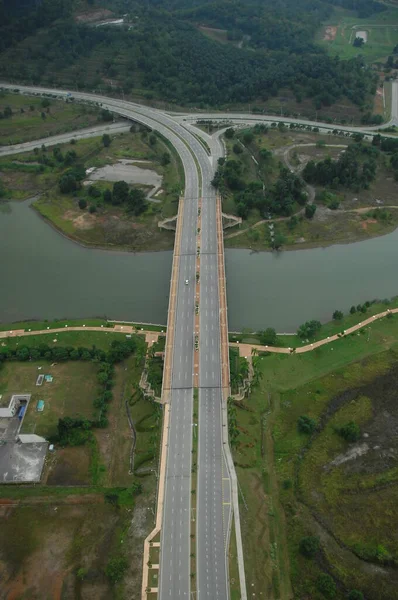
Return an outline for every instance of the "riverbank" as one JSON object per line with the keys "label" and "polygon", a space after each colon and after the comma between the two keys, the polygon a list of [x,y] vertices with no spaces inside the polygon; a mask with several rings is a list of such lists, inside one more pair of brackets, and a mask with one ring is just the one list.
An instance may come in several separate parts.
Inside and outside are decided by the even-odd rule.
{"label": "riverbank", "polygon": [[[380,143],[372,144],[344,136],[336,129],[328,135],[319,133],[309,128],[266,127],[258,125],[251,128],[236,130],[233,136],[226,136],[227,158],[219,188],[222,195],[224,212],[243,216],[243,221],[239,229],[229,230],[225,236],[225,248],[249,248],[255,251],[268,251],[277,249],[292,250],[323,247],[339,243],[352,243],[390,233],[398,227],[398,184],[388,153],[380,149]],[[366,161],[371,161],[375,171],[374,179],[370,184],[348,187],[335,184],[327,186],[311,185],[302,181],[302,172],[310,161],[317,163],[326,159],[331,161],[331,166],[340,160],[350,145],[352,169],[361,169]],[[299,194],[293,195],[289,190],[293,184],[289,179],[294,177],[305,195],[307,204],[305,208]],[[283,185],[286,189],[277,202],[277,191]],[[232,174],[228,165],[234,165]]]}
{"label": "riverbank", "polygon": [[[36,148],[34,152],[28,152],[10,157],[0,157],[0,171],[3,175],[4,197],[17,200],[23,200],[36,195],[32,206],[46,221],[62,234],[86,247],[136,252],[172,250],[174,242],[174,232],[160,229],[157,222],[177,214],[180,190],[184,187],[184,175],[180,159],[164,138],[133,124],[133,131],[94,138],[74,140],[50,149]],[[122,202],[112,196],[113,185],[119,181],[126,181],[132,193],[141,194],[146,204],[138,210],[129,204],[129,197]],[[60,189],[60,182],[71,176],[80,177],[73,189]],[[84,180],[78,174],[83,167],[86,173]]]}
{"label": "riverbank", "polygon": [[[355,312],[324,324],[310,340],[301,338],[296,334],[276,334],[275,343],[267,345],[261,344],[262,333],[229,333],[229,346],[238,347],[241,356],[275,353],[280,354],[300,354],[310,352],[325,345],[347,337],[366,328],[380,320],[392,318],[398,311],[398,296],[390,301],[368,303]],[[76,332],[120,333],[128,335],[134,333],[145,335],[149,339],[154,336],[166,335],[167,326],[144,323],[130,323],[97,319],[79,320],[29,321],[8,324],[0,324],[0,339],[4,339]]]}

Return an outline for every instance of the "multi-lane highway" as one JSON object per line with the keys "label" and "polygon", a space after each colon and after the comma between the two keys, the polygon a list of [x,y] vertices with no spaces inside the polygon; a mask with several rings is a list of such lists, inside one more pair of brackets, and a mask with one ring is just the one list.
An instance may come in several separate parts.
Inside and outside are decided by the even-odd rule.
{"label": "multi-lane highway", "polygon": [[[171,360],[172,368],[170,389],[164,390],[170,405],[160,561],[159,599],[190,598],[191,510],[191,475],[195,334],[195,294],[197,259],[198,203],[201,190],[200,290],[199,349],[199,412],[197,506],[196,526],[197,530],[197,598],[205,600],[227,600],[229,596],[227,568],[227,528],[230,521],[230,478],[223,447],[220,333],[215,194],[210,183],[213,176],[213,164],[202,145],[190,131],[161,112],[130,103],[89,94],[73,94],[77,100],[96,102],[114,112],[147,125],[168,138],[181,156],[185,173],[185,187],[180,238],[174,252],[178,264],[176,309],[173,318],[173,343]],[[19,86],[24,93],[48,93],[66,96],[64,91]]]}
{"label": "multi-lane highway", "polygon": [[[229,596],[227,551],[232,504],[235,512],[238,553],[242,554],[233,465],[226,440],[225,405],[225,384],[222,380],[219,269],[216,218],[216,198],[211,182],[217,162],[223,151],[219,138],[207,138],[211,151],[210,157],[189,124],[198,119],[229,120],[239,123],[248,123],[279,120],[275,117],[252,115],[211,113],[194,115],[169,115],[164,112],[129,102],[85,93],[73,93],[76,100],[97,103],[115,113],[142,123],[158,131],[172,143],[181,157],[185,174],[184,199],[179,212],[179,232],[174,250],[176,295],[170,305],[168,336],[173,344],[168,346],[166,361],[172,371],[163,390],[164,400],[170,404],[169,427],[167,433],[167,457],[164,484],[163,516],[161,535],[159,598],[163,600],[189,599],[191,594],[191,502],[192,440],[194,381],[198,382],[199,396],[198,457],[196,535],[196,597],[200,600],[227,600]],[[199,321],[199,349],[195,350],[195,291],[198,260],[200,276]],[[47,93],[66,98],[67,91],[23,86],[19,86],[21,93]],[[13,153],[31,149],[38,145],[37,141],[20,145],[16,148],[0,148],[0,154]],[[393,103],[390,125],[398,122],[397,84],[393,83]],[[331,129],[335,126],[304,120],[283,118],[283,121]],[[246,598],[242,559],[240,565],[242,599]],[[198,375],[194,369],[196,355],[199,354]],[[13,89],[15,85],[0,84],[0,87]],[[347,131],[357,131],[362,129],[343,127]],[[373,128],[362,128],[365,133]],[[198,211],[200,198],[200,217]]]}

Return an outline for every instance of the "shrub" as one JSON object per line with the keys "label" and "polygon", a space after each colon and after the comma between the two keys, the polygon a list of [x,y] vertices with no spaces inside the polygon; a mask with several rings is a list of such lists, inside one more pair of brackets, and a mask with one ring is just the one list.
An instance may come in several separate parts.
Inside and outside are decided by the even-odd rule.
{"label": "shrub", "polygon": [[78,204],[80,209],[84,210],[85,208],[86,210],[87,205],[87,201],[83,198],[80,198]]}
{"label": "shrub", "polygon": [[301,539],[299,545],[299,549],[301,554],[308,558],[313,558],[319,549],[319,538],[313,536],[309,536]]}
{"label": "shrub", "polygon": [[355,442],[359,440],[361,433],[360,428],[355,422],[351,421],[339,429],[339,433],[346,441],[351,442]]}
{"label": "shrub", "polygon": [[297,424],[299,432],[307,434],[312,434],[314,431],[316,427],[316,421],[312,418],[309,417],[305,415],[299,417]]}
{"label": "shrub", "polygon": [[344,316],[342,311],[336,310],[333,314],[333,319],[336,320],[342,320]]}
{"label": "shrub", "polygon": [[110,559],[105,569],[105,574],[110,580],[113,585],[122,579],[128,567],[128,560],[124,557],[116,557],[111,559]]}
{"label": "shrub", "polygon": [[315,320],[311,320],[306,322],[298,328],[297,335],[301,338],[309,338],[314,337],[317,332],[321,329],[321,324],[320,322]]}
{"label": "shrub", "polygon": [[267,328],[266,330],[262,331],[259,332],[260,341],[262,345],[269,345],[274,346],[277,342],[277,335],[275,329],[271,328]]}
{"label": "shrub", "polygon": [[317,585],[318,589],[326,598],[331,599],[335,598],[336,592],[336,585],[332,577],[325,573],[319,576],[317,580]]}
{"label": "shrub", "polygon": [[316,205],[314,204],[307,204],[305,207],[305,216],[307,219],[311,219],[314,217],[316,210]]}
{"label": "shrub", "polygon": [[353,590],[349,593],[348,600],[364,600],[364,596],[363,596],[362,592],[361,592],[357,590]]}

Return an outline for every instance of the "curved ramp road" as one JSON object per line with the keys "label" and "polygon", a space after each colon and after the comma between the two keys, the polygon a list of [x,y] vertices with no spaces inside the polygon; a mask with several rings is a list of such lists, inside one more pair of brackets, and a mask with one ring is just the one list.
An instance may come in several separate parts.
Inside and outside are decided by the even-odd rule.
{"label": "curved ramp road", "polygon": [[[174,145],[182,160],[185,173],[185,189],[180,240],[173,252],[179,261],[172,361],[171,388],[168,392],[170,410],[160,564],[159,596],[161,600],[190,599],[191,464],[193,409],[195,289],[196,273],[198,208],[200,176],[202,188],[201,222],[201,265],[200,312],[199,345],[199,458],[197,496],[197,597],[201,600],[229,600],[229,590],[227,567],[227,545],[230,516],[230,478],[224,455],[221,416],[222,403],[217,245],[215,193],[210,184],[213,174],[212,162],[200,141],[187,129],[162,112],[128,102],[82,93],[73,93],[76,99],[99,103],[104,107],[124,117],[138,121],[158,131]],[[66,91],[19,86],[20,90],[27,93],[50,93],[66,98]]]}

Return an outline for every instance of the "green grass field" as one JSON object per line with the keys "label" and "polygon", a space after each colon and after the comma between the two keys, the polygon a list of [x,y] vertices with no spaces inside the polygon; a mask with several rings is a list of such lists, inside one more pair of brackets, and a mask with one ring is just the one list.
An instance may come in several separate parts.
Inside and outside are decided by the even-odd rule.
{"label": "green grass field", "polygon": [[[385,389],[382,382],[398,360],[398,319],[392,318],[376,322],[363,333],[346,338],[304,355],[271,355],[255,358],[261,374],[260,383],[243,403],[236,403],[239,431],[239,447],[233,454],[242,493],[240,505],[247,580],[256,595],[265,590],[270,600],[291,597],[291,582],[295,596],[323,600],[325,596],[318,590],[317,577],[325,571],[340,582],[334,598],[344,600],[349,589],[358,589],[378,600],[397,598],[395,576],[392,571],[377,585],[368,566],[360,557],[389,556],[397,551],[394,534],[387,524],[393,522],[394,487],[387,487],[385,492],[377,491],[380,485],[393,486],[397,479],[397,468],[389,468],[388,461],[380,471],[372,472],[372,458],[362,464],[362,470],[341,466],[330,472],[324,466],[340,453],[348,451],[347,443],[336,433],[336,428],[350,420],[374,430],[378,443],[382,444],[387,428],[377,425],[378,404],[386,401],[387,392],[393,399],[396,387],[392,380]],[[308,534],[320,537],[322,552],[313,560],[308,560],[298,553],[299,540]],[[321,430],[309,448],[308,437],[298,432],[297,419],[303,414],[315,419]],[[391,399],[389,407],[379,410],[395,422],[395,405]],[[343,549],[320,523],[325,523],[344,544]],[[369,386],[365,391],[355,391],[361,386]]]}
{"label": "green grass field", "polygon": [[0,119],[0,137],[2,145],[15,144],[73,131],[99,123],[97,109],[77,104],[51,99],[49,108],[41,106],[44,99],[22,95],[0,92],[0,112],[3,112],[6,107],[10,107],[13,112],[11,117]]}
{"label": "green grass field", "polygon": [[[80,416],[91,418],[93,414],[93,401],[98,388],[96,377],[96,365],[91,362],[70,362],[53,365],[44,361],[33,361],[28,363],[20,362],[6,362],[0,371],[0,389],[5,398],[15,393],[28,393],[32,394],[30,402],[23,422],[22,433],[35,433],[46,438],[56,435],[58,419],[67,416],[73,417]],[[50,374],[54,378],[52,383],[43,382],[42,386],[36,386],[36,379],[39,374]],[[36,408],[38,400],[44,400],[45,404],[43,412],[37,412]]]}
{"label": "green grass field", "polygon": [[[332,55],[336,54],[345,60],[359,55],[364,57],[367,62],[371,62],[385,60],[387,56],[391,54],[394,47],[398,42],[398,8],[389,8],[385,11],[363,19],[356,17],[349,11],[335,8],[335,14],[322,27],[317,34],[316,38]],[[353,46],[356,31],[366,31],[368,40],[360,49]],[[332,39],[324,39],[329,35],[336,36]]]}

